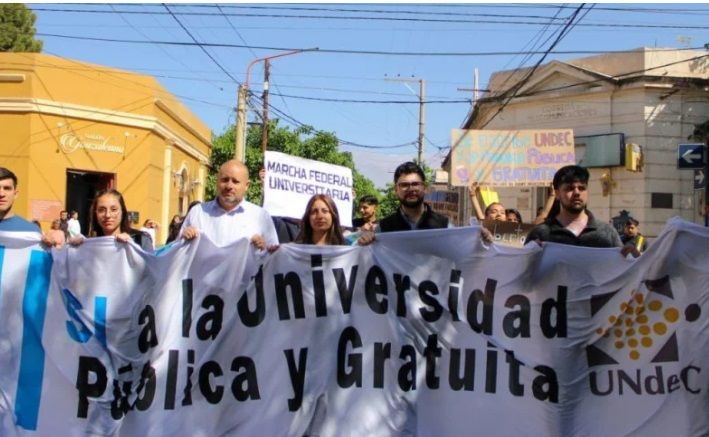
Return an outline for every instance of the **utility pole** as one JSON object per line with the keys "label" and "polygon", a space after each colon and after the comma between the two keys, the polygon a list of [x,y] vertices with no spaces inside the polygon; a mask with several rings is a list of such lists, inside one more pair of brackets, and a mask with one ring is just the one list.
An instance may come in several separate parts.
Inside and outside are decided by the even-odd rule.
{"label": "utility pole", "polygon": [[[399,82],[403,82],[405,85],[413,94],[418,96],[419,100],[419,116],[418,145],[417,162],[420,166],[423,162],[424,156],[425,122],[425,82],[423,79],[409,78],[402,78],[397,76],[396,78],[385,78],[385,80]],[[411,82],[419,82],[419,92],[417,93],[407,84]]]}
{"label": "utility pole", "polygon": [[246,123],[246,102],[248,90],[246,84],[241,84],[238,89],[237,100],[237,110],[235,132],[235,149],[234,158],[243,162],[245,161],[245,145]]}
{"label": "utility pole", "polygon": [[479,70],[476,68],[474,68],[473,83],[473,89],[467,88],[457,88],[457,91],[473,91],[472,100],[472,104],[471,106],[473,109],[479,98],[479,90],[480,92],[479,83]]}
{"label": "utility pole", "polygon": [[[253,65],[258,62],[286,56],[298,54],[303,52],[320,50],[317,48],[310,48],[308,49],[300,49],[289,51],[275,55],[268,56],[254,59],[248,65],[246,71],[246,77],[244,83],[240,85],[237,97],[237,111],[235,131],[235,145],[234,158],[245,162],[245,147],[247,111],[246,102],[249,91],[250,72]],[[268,99],[268,85],[269,65],[267,64],[265,68],[266,83],[264,85],[264,100]],[[262,137],[262,150],[265,150],[263,135]],[[264,116],[268,117],[267,109],[264,109]],[[264,101],[264,108],[267,108],[267,101]],[[266,122],[265,126],[267,127],[267,117]],[[267,142],[267,136],[265,141]]]}
{"label": "utility pole", "polygon": [[425,108],[424,104],[425,98],[425,84],[423,79],[419,79],[419,125],[418,148],[418,164],[422,165],[423,162],[425,129]]}
{"label": "utility pole", "polygon": [[270,62],[267,58],[264,62],[264,85],[262,97],[263,103],[263,110],[261,140],[261,150],[263,154],[266,150],[268,141],[268,132],[269,122],[268,124],[269,116],[268,108],[269,92],[270,66]]}

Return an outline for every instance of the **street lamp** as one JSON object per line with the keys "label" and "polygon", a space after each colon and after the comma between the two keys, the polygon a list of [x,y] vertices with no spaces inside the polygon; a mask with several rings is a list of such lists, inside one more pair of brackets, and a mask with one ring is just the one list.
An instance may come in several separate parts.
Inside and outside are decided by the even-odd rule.
{"label": "street lamp", "polygon": [[268,84],[270,68],[269,60],[276,58],[298,54],[303,52],[320,50],[318,48],[311,48],[307,49],[298,49],[278,54],[254,59],[247,65],[245,82],[239,86],[237,101],[237,111],[235,133],[235,149],[234,158],[245,162],[245,151],[246,123],[247,114],[246,101],[248,93],[251,69],[254,64],[261,61],[265,61],[265,66],[264,71],[265,75],[264,86],[264,111],[261,148],[263,152],[267,141],[268,119],[267,111],[268,105]]}

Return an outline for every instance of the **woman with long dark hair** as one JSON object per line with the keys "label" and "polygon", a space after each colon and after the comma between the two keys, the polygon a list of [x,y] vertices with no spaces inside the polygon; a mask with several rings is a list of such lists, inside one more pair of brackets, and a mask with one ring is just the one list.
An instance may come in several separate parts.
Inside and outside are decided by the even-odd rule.
{"label": "woman with long dark hair", "polygon": [[[91,216],[88,233],[88,238],[107,236],[113,236],[117,241],[125,243],[132,240],[146,251],[152,251],[152,242],[149,235],[131,227],[128,217],[128,212],[122,194],[118,191],[114,189],[105,189],[98,192],[95,197],[91,206],[90,212]],[[69,241],[75,246],[83,242],[84,236]]]}
{"label": "woman with long dark hair", "polygon": [[169,225],[168,232],[168,236],[166,242],[168,244],[176,240],[179,235],[183,220],[183,217],[179,215],[174,215]]}
{"label": "woman with long dark hair", "polygon": [[339,213],[335,204],[329,195],[322,194],[317,194],[312,196],[308,202],[303,216],[301,222],[301,229],[295,240],[295,243],[321,245],[347,245],[340,225]]}

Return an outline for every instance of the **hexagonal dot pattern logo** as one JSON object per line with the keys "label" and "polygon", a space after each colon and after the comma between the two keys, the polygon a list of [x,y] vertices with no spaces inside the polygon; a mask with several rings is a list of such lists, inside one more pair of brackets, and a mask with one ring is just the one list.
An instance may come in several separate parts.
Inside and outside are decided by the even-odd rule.
{"label": "hexagonal dot pattern logo", "polygon": [[693,303],[680,308],[672,291],[669,276],[660,279],[644,281],[639,289],[633,291],[628,299],[618,302],[617,295],[620,291],[593,296],[590,301],[591,316],[600,319],[600,326],[595,331],[598,336],[596,341],[586,347],[587,361],[589,367],[624,363],[641,362],[657,363],[679,361],[679,354],[676,330],[683,321],[692,322],[698,320],[702,312],[699,304]]}

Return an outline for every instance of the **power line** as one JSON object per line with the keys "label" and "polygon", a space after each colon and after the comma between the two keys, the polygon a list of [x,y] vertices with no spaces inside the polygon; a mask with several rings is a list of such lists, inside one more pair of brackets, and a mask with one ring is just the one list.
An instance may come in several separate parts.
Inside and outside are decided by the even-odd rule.
{"label": "power line", "polygon": [[202,44],[197,41],[197,40],[170,9],[167,4],[163,3],[164,8],[166,9],[173,18],[188,35],[194,42],[213,62],[216,65],[231,79],[236,83],[239,84],[241,83],[233,76],[206,50]]}
{"label": "power line", "polygon": [[[238,30],[233,24],[230,19],[223,10],[221,5],[217,4],[216,6],[221,14],[227,22],[231,28],[241,41],[244,45],[248,45],[246,41]],[[258,57],[253,49],[248,49],[254,58]],[[281,99],[288,110],[290,110],[287,103],[285,99],[281,98]],[[279,88],[277,84],[273,83],[273,79],[272,82],[277,91]]]}
{"label": "power line", "polygon": [[[500,24],[511,25],[546,25],[545,21],[527,21],[478,19],[431,19],[371,16],[343,16],[309,15],[265,14],[241,13],[226,13],[225,15],[232,16],[256,18],[312,19],[321,20],[325,19],[336,20],[386,21],[403,22],[455,23]],[[583,23],[583,27],[639,28],[654,29],[709,29],[709,26],[685,25],[651,24],[621,23]],[[73,13],[108,14],[115,12],[109,10],[87,9],[60,9],[39,7],[32,10],[48,12]],[[161,11],[146,11],[118,10],[119,13],[141,15],[167,15]],[[221,14],[210,12],[178,12],[170,15],[199,16],[218,16]]]}
{"label": "power line", "polygon": [[338,142],[343,145],[354,147],[370,149],[392,149],[416,145],[418,141],[413,141],[397,145],[385,146],[379,146],[365,145],[344,140],[338,139]]}
{"label": "power line", "polygon": [[[295,127],[311,129],[315,134],[328,134],[328,132],[316,129],[312,126],[302,122],[269,103],[269,108],[275,113],[279,115]],[[362,148],[373,149],[391,149],[404,147],[410,145],[416,144],[418,141],[414,141],[402,144],[394,145],[366,145],[342,139],[335,134],[339,144]],[[249,95],[256,100],[262,101],[261,97],[253,93],[249,89]]]}
{"label": "power line", "polygon": [[[656,8],[620,7],[596,6],[593,10],[612,11],[637,12],[644,13],[654,13],[663,12],[681,14],[689,13],[697,11],[702,12],[709,12],[709,9],[705,9],[701,8],[693,9],[667,8],[663,9]],[[496,4],[492,5],[470,4],[465,5],[427,5],[431,7],[443,7],[447,6],[454,7],[469,7],[473,8],[478,7],[503,8],[522,8],[527,9],[550,8],[573,9],[573,6],[560,6],[549,4]]]}
{"label": "power line", "polygon": [[[270,93],[273,95],[278,95],[284,97],[304,100],[319,101],[343,103],[361,103],[384,104],[414,104],[418,105],[422,103],[418,100],[414,101],[410,100],[365,100],[347,99],[325,98],[291,95],[275,93]],[[442,104],[451,103],[455,104],[466,103],[471,104],[471,99],[458,99],[456,100],[432,100],[424,101],[425,104]]]}
{"label": "power line", "polygon": [[[515,97],[529,97],[541,94],[563,90],[580,86],[591,85],[597,83],[606,82],[609,80],[620,80],[641,74],[671,66],[703,59],[709,58],[709,54],[707,54],[672,62],[649,68],[619,74],[609,78],[603,78],[579,82],[562,86],[517,94]],[[491,102],[504,99],[505,98],[504,93],[496,96],[488,97],[480,99],[485,102]]]}
{"label": "power line", "polygon": [[[551,22],[550,22],[531,39],[523,48],[523,49],[527,47],[527,45],[531,45],[530,51],[526,53],[518,65],[518,69],[524,66],[533,56],[530,52],[538,49],[545,45],[553,36],[556,32],[551,32],[547,38],[542,42],[540,42],[543,35],[549,29]],[[511,75],[509,75],[501,85],[500,88],[504,87],[510,79]],[[560,14],[564,10],[560,8],[555,12],[554,18]],[[502,69],[503,70],[507,68],[508,62]],[[534,42],[536,39],[536,43]]]}
{"label": "power line", "polygon": [[[476,4],[429,4],[421,5],[429,8],[440,9],[444,8],[453,9],[475,9],[479,8],[494,9],[547,9],[551,8],[570,9],[576,9],[572,6],[560,6],[552,4],[535,4],[519,3],[497,4]],[[709,9],[705,8],[688,9],[684,8],[654,8],[630,7],[596,6],[595,10],[636,12],[645,13],[654,13],[663,12],[681,14],[698,11],[701,12],[709,12]],[[265,5],[261,6],[233,5],[227,7],[240,8],[282,9],[285,7]],[[189,7],[211,7],[211,5],[193,4],[182,6]],[[84,5],[95,6],[104,6],[104,3],[84,3]],[[134,6],[134,3],[114,3],[119,6]],[[418,11],[413,13],[428,13],[437,14],[434,12],[422,12]],[[397,10],[397,12],[407,13],[407,10]],[[361,9],[362,12],[370,10],[365,9]],[[325,10],[337,10],[335,9],[322,9]]]}
{"label": "power line", "polygon": [[[478,52],[413,52],[333,49],[321,48],[316,53],[356,54],[363,55],[402,56],[429,56],[452,57],[487,56],[506,56],[524,54],[540,55],[549,54],[568,55],[614,53],[631,53],[637,50],[561,50],[548,52],[536,51],[526,52],[504,51]],[[208,47],[258,49],[280,51],[290,51],[303,49],[288,47],[254,46],[224,43],[190,42],[155,40],[134,40],[67,35],[44,33],[37,33],[36,36],[92,41],[134,44],[162,44],[166,45]],[[686,51],[703,49],[703,47],[696,47],[676,49],[655,48],[651,49],[658,52],[669,51]]]}
{"label": "power line", "polygon": [[[696,61],[703,59],[709,58],[708,54],[668,63],[645,69],[632,71],[616,75],[610,78],[603,78],[575,83],[556,87],[516,94],[512,98],[530,97],[552,92],[559,91],[571,88],[599,83],[614,79],[618,81],[627,78],[652,71],[684,63]],[[496,102],[507,98],[504,92],[499,95],[490,97],[486,97],[480,100],[480,103]],[[488,122],[479,128],[483,129],[500,111],[499,109]],[[470,118],[467,115],[461,124],[463,124]],[[502,105],[506,105],[509,101]]]}
{"label": "power line", "polygon": [[[497,110],[481,127],[481,130],[486,126],[498,115],[502,112],[507,105],[515,96],[524,85],[528,82],[539,67],[553,49],[571,30],[576,25],[575,20],[586,4],[582,3],[572,15],[567,23],[553,43],[549,47],[546,52],[537,62],[525,75],[519,82],[503,93],[506,99],[505,101]],[[579,20],[583,19],[593,6],[590,7]]]}
{"label": "power line", "polygon": [[[239,82],[224,69],[197,41],[196,39],[177,18],[171,12],[167,5],[163,4],[163,5],[191,38],[195,41],[216,65],[238,84]],[[341,143],[357,147],[370,148],[376,148],[380,149],[387,148],[393,148],[402,147],[401,145],[393,146],[370,146],[342,140],[337,140]],[[296,124],[302,126],[306,125],[269,103],[268,106],[275,112],[290,120]],[[316,132],[324,133],[325,132],[317,130]],[[254,95],[249,90],[249,94]]]}
{"label": "power line", "polygon": [[[401,96],[411,96],[407,93],[400,93],[348,88],[349,89],[315,86],[293,85],[286,85],[280,84],[279,88],[286,88],[310,90],[340,92],[344,93]],[[216,82],[229,83],[230,85],[234,81],[225,79],[207,79],[203,76],[180,76],[157,74],[151,74],[150,76],[157,78],[203,82],[207,81],[211,83]],[[38,62],[33,65],[67,71],[96,71],[87,67],[70,67],[53,64],[49,64]],[[182,95],[175,94],[175,96],[200,103],[209,104],[222,107],[232,107],[217,103]],[[462,103],[464,100],[444,100],[448,97],[431,95],[428,97],[441,99],[442,103],[448,102],[455,103]],[[128,76],[137,74],[131,71],[113,71],[112,75],[123,75]],[[5,65],[17,65],[24,66],[28,64],[16,63],[8,63]],[[61,55],[50,52],[45,52],[58,57]],[[156,91],[164,91],[160,89],[151,87],[150,88]],[[301,96],[289,96],[285,95],[285,97],[299,98]],[[158,71],[160,70],[142,69],[145,71]],[[482,89],[480,91],[489,92],[489,89]],[[197,71],[189,71],[193,73],[200,73]],[[217,88],[223,91],[222,87]],[[373,104],[379,101],[372,101]],[[275,92],[270,94],[277,95]],[[374,80],[382,80],[380,79],[371,79]]]}
{"label": "power line", "polygon": [[[272,6],[237,5],[231,4],[224,7],[234,9],[272,10],[307,11],[341,12],[350,13],[364,13],[418,15],[447,16],[468,16],[477,17],[520,18],[545,19],[549,17],[539,15],[518,15],[502,14],[480,13],[417,11],[406,10],[364,9],[328,8],[321,7],[303,6],[298,7]],[[201,4],[189,5],[192,8],[213,8],[213,5]]]}
{"label": "power line", "polygon": [[[177,63],[183,66],[185,70],[189,71],[190,70],[189,66],[177,58],[173,57],[167,49],[160,45],[155,46],[164,54],[171,59]],[[140,29],[136,27],[128,20],[124,16],[119,13],[118,15],[120,19],[128,25],[129,25],[131,29],[140,34],[143,38],[149,39],[148,35],[146,34]],[[221,88],[219,86],[210,81],[207,81],[211,84],[217,88]],[[113,9],[115,7],[111,4],[108,5]]]}

